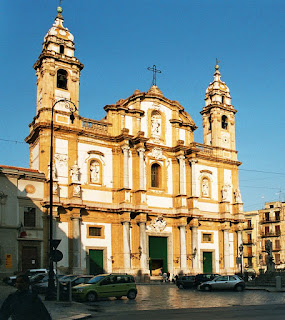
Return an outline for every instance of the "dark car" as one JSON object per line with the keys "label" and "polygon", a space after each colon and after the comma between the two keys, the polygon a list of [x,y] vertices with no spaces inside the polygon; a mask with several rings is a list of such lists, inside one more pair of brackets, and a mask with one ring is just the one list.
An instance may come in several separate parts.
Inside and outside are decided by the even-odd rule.
{"label": "dark car", "polygon": [[193,288],[194,286],[195,276],[191,275],[189,276],[179,276],[177,280],[176,279],[176,283],[177,287],[181,289],[182,288]]}
{"label": "dark car", "polygon": [[196,288],[202,283],[207,282],[205,281],[210,281],[217,277],[217,276],[221,276],[218,274],[197,274],[195,277],[194,283],[194,287]]}
{"label": "dark car", "polygon": [[[24,272],[25,276],[26,274],[30,278],[35,275],[38,274],[42,273],[46,273],[49,271],[46,269],[29,269]],[[16,275],[8,277],[7,277],[2,280],[6,283],[6,284],[14,286],[16,281]]]}

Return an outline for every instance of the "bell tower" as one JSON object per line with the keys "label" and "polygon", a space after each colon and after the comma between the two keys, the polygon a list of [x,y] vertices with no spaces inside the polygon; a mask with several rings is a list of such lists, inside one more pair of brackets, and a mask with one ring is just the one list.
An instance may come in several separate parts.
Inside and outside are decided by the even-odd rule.
{"label": "bell tower", "polygon": [[236,150],[235,141],[235,113],[237,112],[231,104],[231,98],[230,91],[225,82],[221,81],[221,76],[218,63],[215,66],[214,81],[210,83],[206,91],[205,100],[205,106],[201,112],[203,119],[203,144],[230,150]]}
{"label": "bell tower", "polygon": [[[36,71],[37,81],[37,117],[39,121],[50,121],[50,110],[54,102],[64,98],[72,101],[77,107],[77,112],[78,114],[79,91],[80,73],[84,66],[74,55],[75,49],[73,36],[67,28],[63,26],[62,8],[58,7],[54,24],[49,30],[44,39],[42,52],[33,67]],[[65,108],[62,103],[58,103],[55,108],[55,111],[63,113],[66,112]]]}

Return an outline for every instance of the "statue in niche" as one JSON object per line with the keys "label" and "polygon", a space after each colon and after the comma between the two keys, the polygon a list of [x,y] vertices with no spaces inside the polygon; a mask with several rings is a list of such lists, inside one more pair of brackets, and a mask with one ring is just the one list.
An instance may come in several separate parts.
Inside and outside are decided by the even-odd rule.
{"label": "statue in niche", "polygon": [[161,116],[159,112],[158,111],[154,111],[152,112],[151,121],[151,135],[157,137],[159,137],[161,134]]}
{"label": "statue in niche", "polygon": [[204,178],[202,181],[202,196],[205,197],[209,197],[209,183],[208,179]]}
{"label": "statue in niche", "polygon": [[70,172],[72,183],[79,183],[80,175],[80,169],[77,163],[77,161],[75,161],[75,163],[71,168]]}
{"label": "statue in niche", "polygon": [[99,183],[100,181],[100,165],[98,161],[92,161],[90,167],[90,177],[91,183]]}
{"label": "statue in niche", "polygon": [[235,202],[238,203],[242,203],[241,193],[239,189],[236,189],[234,192],[235,198]]}

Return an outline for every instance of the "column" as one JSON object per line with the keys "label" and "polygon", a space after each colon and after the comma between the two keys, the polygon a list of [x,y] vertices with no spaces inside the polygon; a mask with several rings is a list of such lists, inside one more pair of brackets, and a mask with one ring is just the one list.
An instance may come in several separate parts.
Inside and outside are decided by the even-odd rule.
{"label": "column", "polygon": [[123,246],[124,260],[124,264],[125,272],[129,272],[131,268],[131,264],[130,247],[130,223],[129,221],[125,221],[121,224],[123,224]]}
{"label": "column", "polygon": [[187,260],[186,243],[186,228],[184,225],[179,227],[180,231],[180,262],[181,260],[180,266],[182,272],[183,270],[185,274],[187,267]]}
{"label": "column", "polygon": [[180,193],[181,195],[185,195],[186,194],[185,181],[185,157],[182,155],[181,155],[178,157],[179,161],[179,170],[180,176],[179,174],[180,184]]}
{"label": "column", "polygon": [[[243,245],[242,232],[243,231],[239,230],[237,232],[237,256],[240,256],[240,252],[239,248],[242,243]],[[244,262],[243,255],[243,253],[241,256],[241,261],[242,267]]]}
{"label": "column", "polygon": [[146,224],[145,222],[141,222],[139,223],[140,233],[140,245],[142,254],[141,255],[140,265],[142,272],[143,273],[147,273],[148,268],[147,263],[147,253],[146,246],[147,248],[146,241]]}
{"label": "column", "polygon": [[191,166],[192,180],[192,197],[198,197],[199,194],[197,188],[197,184],[196,167],[196,163],[199,161],[195,159],[192,159],[189,161]]}
{"label": "column", "polygon": [[140,148],[139,150],[138,148],[139,156],[139,164],[140,180],[140,190],[145,190],[145,171],[144,154],[145,150],[144,148]]}
{"label": "column", "polygon": [[230,265],[230,254],[229,237],[229,229],[225,229],[223,230],[224,240],[224,269],[226,273],[228,273]]}
{"label": "column", "polygon": [[125,144],[122,148],[124,157],[124,188],[129,188],[129,147],[126,145]]}
{"label": "column", "polygon": [[[198,227],[196,226],[192,226],[191,232],[192,238],[192,262],[193,272],[199,272],[199,262],[198,245]],[[195,255],[194,257],[194,253],[196,253]]]}
{"label": "column", "polygon": [[81,270],[81,241],[80,222],[81,218],[79,217],[74,217],[76,218],[72,218],[73,236],[73,241],[72,239],[73,245],[73,272],[80,272]]}

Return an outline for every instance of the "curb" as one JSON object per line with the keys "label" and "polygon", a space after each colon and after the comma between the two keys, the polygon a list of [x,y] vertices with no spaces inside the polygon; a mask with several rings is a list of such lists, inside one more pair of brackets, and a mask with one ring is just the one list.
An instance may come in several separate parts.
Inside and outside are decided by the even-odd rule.
{"label": "curb", "polygon": [[79,314],[77,315],[71,317],[58,319],[61,320],[78,320],[91,318],[93,316],[90,314]]}

